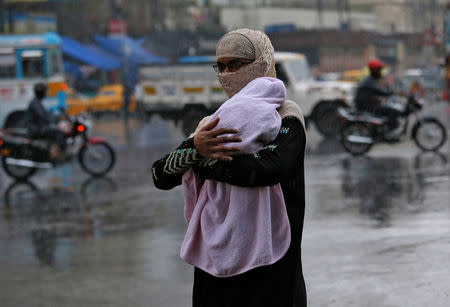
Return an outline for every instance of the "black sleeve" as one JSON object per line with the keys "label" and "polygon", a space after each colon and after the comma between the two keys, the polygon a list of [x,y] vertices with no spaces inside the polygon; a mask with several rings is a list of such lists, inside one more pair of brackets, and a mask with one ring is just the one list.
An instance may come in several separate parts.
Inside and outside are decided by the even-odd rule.
{"label": "black sleeve", "polygon": [[168,190],[181,184],[182,177],[185,171],[187,170],[193,165],[204,159],[197,151],[194,146],[193,138],[189,138],[178,146],[176,150],[168,154],[161,159],[154,162],[152,168],[152,174],[154,183],[157,188],[165,190]]}
{"label": "black sleeve", "polygon": [[254,154],[242,155],[234,157],[232,161],[228,162],[206,160],[194,166],[193,169],[197,174],[206,179],[210,179],[242,187],[271,186],[281,182],[285,178],[291,177],[292,173],[296,171],[297,167],[298,158],[303,156],[306,144],[306,136],[305,131],[300,121],[294,117],[288,117],[283,119],[280,131],[277,137],[270,143],[261,150]]}

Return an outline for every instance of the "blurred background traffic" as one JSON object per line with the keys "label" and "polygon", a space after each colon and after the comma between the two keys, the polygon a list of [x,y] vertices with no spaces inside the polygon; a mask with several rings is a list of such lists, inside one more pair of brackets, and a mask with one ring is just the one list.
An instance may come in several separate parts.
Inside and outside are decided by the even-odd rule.
{"label": "blurred background traffic", "polygon": [[[302,260],[310,306],[448,306],[449,273],[441,266],[448,261],[450,145],[446,137],[450,131],[450,7],[445,0],[129,0],[0,0],[0,155],[6,160],[5,144],[14,139],[27,144],[23,137],[4,139],[8,127],[20,126],[22,113],[33,98],[33,86],[44,82],[48,89],[44,104],[50,112],[65,112],[76,124],[69,138],[82,137],[84,148],[106,143],[110,154],[86,160],[91,163],[72,161],[33,171],[33,175],[19,180],[0,167],[0,306],[189,306],[192,287],[192,268],[179,259],[179,250],[185,231],[182,190],[177,188],[169,192],[157,190],[152,183],[150,168],[153,162],[172,150],[190,134],[202,117],[213,112],[226,98],[214,71],[216,41],[227,31],[243,26],[266,32],[274,45],[277,75],[286,85],[288,98],[298,103],[305,115],[308,131],[305,165],[306,187],[306,210]],[[350,110],[358,83],[368,76],[367,62],[376,58],[386,63],[381,82],[422,102],[414,111],[421,118],[435,118],[440,127],[420,136],[424,143],[407,138],[414,126],[406,126],[404,136],[396,143],[377,144],[367,155],[356,157],[346,152],[339,133],[342,125],[338,110]],[[424,151],[426,141],[434,137],[438,130],[439,149]],[[106,172],[82,171],[96,166],[107,161]],[[37,166],[16,160],[15,169]],[[371,135],[351,135],[364,143]]]}
{"label": "blurred background traffic", "polygon": [[293,90],[287,92],[302,108],[305,114],[324,136],[335,135],[330,110],[339,106],[352,104],[352,86],[342,84],[358,82],[368,75],[366,64],[371,58],[378,58],[387,64],[384,82],[405,92],[415,91],[431,103],[448,99],[448,77],[446,59],[450,48],[448,6],[445,0],[411,1],[344,0],[214,1],[139,0],[131,1],[109,0],[87,1],[27,1],[1,0],[0,31],[4,33],[0,39],[0,92],[2,121],[11,110],[7,100],[17,108],[31,98],[31,84],[39,80],[48,81],[51,97],[65,91],[58,103],[67,104],[70,115],[82,112],[139,112],[148,116],[158,114],[182,122],[187,133],[204,114],[209,113],[225,98],[211,68],[216,42],[221,35],[233,28],[246,27],[265,31],[271,39],[276,51],[297,54],[297,58],[278,55],[277,74]]}

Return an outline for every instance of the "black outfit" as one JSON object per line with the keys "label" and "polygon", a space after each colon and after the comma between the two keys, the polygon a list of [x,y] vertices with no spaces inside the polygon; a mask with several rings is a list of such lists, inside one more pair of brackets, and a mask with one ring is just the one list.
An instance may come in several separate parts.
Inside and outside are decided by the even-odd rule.
{"label": "black outfit", "polygon": [[46,110],[42,104],[42,99],[34,98],[30,103],[26,111],[25,116],[25,121],[27,125],[30,134],[32,138],[36,138],[48,140],[57,143],[63,150],[65,146],[65,139],[64,134],[61,130],[54,126],[58,120],[50,113]]}
{"label": "black outfit", "polygon": [[389,124],[390,128],[395,128],[397,125],[397,118],[401,113],[396,110],[386,106],[383,106],[381,102],[380,97],[388,97],[394,94],[392,90],[388,88],[384,88],[380,86],[375,78],[371,76],[369,76],[360,83],[356,91],[355,98],[355,106],[358,111],[366,111],[378,116],[386,116],[389,120]]}
{"label": "black outfit", "polygon": [[282,120],[280,132],[275,140],[256,153],[236,156],[229,162],[221,162],[202,158],[195,149],[192,138],[182,143],[177,150],[154,163],[152,168],[155,187],[162,189],[170,189],[181,184],[183,172],[191,166],[195,173],[206,179],[210,179],[243,187],[270,186],[280,183],[283,193],[291,228],[291,244],[285,256],[274,264],[256,268],[242,274],[230,277],[220,278],[196,268],[194,274],[193,307],[301,307],[306,306],[306,290],[302,271],[301,256],[301,245],[305,206],[304,167],[304,154],[306,143],[306,136],[304,128],[298,119],[291,117],[287,117]]}

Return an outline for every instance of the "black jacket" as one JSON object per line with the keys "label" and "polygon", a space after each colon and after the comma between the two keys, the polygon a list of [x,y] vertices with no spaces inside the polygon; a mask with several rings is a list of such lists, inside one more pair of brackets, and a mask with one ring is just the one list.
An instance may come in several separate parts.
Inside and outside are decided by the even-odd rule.
{"label": "black jacket", "polygon": [[389,88],[384,88],[379,85],[376,79],[371,76],[369,76],[360,83],[356,91],[354,102],[357,109],[361,111],[366,111],[373,112],[376,108],[380,107],[381,103],[380,97],[387,97],[392,95],[395,93]]}
{"label": "black jacket", "polygon": [[168,190],[181,184],[183,174],[185,169],[192,167],[195,173],[204,179],[208,179],[243,187],[271,186],[280,183],[282,189],[291,229],[291,243],[289,249],[282,259],[271,265],[263,266],[232,277],[223,278],[215,277],[197,268],[194,269],[193,306],[244,307],[262,307],[266,306],[295,307],[306,307],[306,290],[303,276],[301,258],[301,246],[305,207],[304,154],[306,143],[306,136],[304,128],[298,119],[291,117],[287,117],[282,120],[282,127],[277,137],[269,144],[255,154],[237,155],[230,162],[218,162],[206,165],[196,162],[199,158],[191,138],[181,144],[178,149],[155,162],[152,168],[154,183],[157,188]]}
{"label": "black jacket", "polygon": [[42,103],[41,99],[34,98],[30,103],[26,111],[25,116],[25,122],[28,128],[32,131],[36,131],[41,129],[47,127],[56,122],[56,118],[49,112],[45,109]]}

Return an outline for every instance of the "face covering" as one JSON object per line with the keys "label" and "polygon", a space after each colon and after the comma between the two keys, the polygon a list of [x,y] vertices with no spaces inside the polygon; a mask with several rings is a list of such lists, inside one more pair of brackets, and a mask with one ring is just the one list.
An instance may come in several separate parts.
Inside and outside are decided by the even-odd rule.
{"label": "face covering", "polygon": [[234,72],[218,72],[218,78],[228,97],[232,97],[251,81],[259,77],[276,77],[274,58],[274,49],[267,35],[262,32],[249,29],[239,29],[226,34],[218,41],[216,49],[216,59],[219,60],[223,58],[238,58],[254,60],[254,62],[241,68]]}

